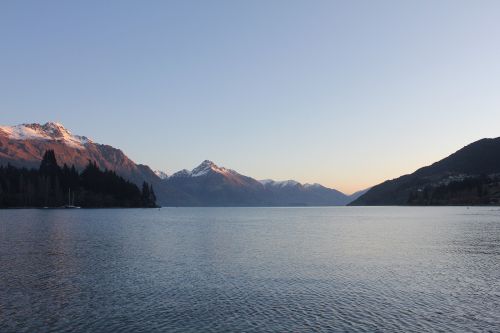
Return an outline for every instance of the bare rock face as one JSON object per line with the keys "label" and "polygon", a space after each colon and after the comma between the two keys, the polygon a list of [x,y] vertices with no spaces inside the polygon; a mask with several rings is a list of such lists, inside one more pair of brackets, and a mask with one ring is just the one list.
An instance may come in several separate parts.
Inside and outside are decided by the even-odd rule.
{"label": "bare rock face", "polygon": [[89,160],[96,163],[101,168],[115,171],[119,175],[139,185],[144,181],[154,184],[158,183],[160,180],[149,167],[136,164],[125,155],[122,151],[111,146],[96,143],[84,136],[74,135],[60,123],[49,122],[43,125],[37,123],[12,126],[0,126],[0,165],[10,164],[18,167],[37,168],[45,151],[54,150],[59,164],[74,165],[78,170],[82,170],[87,164]]}

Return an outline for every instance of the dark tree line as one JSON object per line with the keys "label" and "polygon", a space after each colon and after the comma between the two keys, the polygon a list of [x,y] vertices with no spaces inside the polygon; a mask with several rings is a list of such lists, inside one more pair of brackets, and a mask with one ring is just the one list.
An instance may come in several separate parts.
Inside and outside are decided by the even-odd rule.
{"label": "dark tree line", "polygon": [[90,208],[95,207],[156,207],[156,197],[152,186],[144,182],[142,191],[134,184],[117,175],[114,171],[106,170],[100,170],[96,163],[90,161],[84,170],[80,174],[73,166],[69,167],[65,164],[61,168],[57,163],[54,151],[50,150],[45,153],[38,170],[34,169],[18,168],[9,165],[0,167],[0,208],[15,207],[61,207],[67,205],[73,205]]}
{"label": "dark tree line", "polygon": [[481,205],[498,204],[500,197],[500,188],[499,184],[500,178],[496,175],[478,175],[469,177],[459,181],[453,181],[447,184],[443,184],[438,186],[426,186],[419,191],[415,189],[409,193],[408,204],[411,205]]}

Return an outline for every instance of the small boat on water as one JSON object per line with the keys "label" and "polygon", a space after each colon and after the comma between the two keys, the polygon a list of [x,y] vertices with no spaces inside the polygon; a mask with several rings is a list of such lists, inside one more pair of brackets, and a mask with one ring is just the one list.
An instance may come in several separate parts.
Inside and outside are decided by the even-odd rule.
{"label": "small boat on water", "polygon": [[68,203],[62,207],[66,208],[64,209],[80,209],[81,207],[75,205],[74,203],[75,201],[74,194],[74,192],[72,197],[71,195],[71,190],[69,187],[68,192]]}

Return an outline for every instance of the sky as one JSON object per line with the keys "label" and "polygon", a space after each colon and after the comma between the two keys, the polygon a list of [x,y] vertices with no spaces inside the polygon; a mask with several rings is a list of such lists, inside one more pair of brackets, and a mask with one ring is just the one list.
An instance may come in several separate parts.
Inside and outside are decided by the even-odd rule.
{"label": "sky", "polygon": [[325,185],[350,193],[405,174],[443,158],[469,143],[483,137],[500,137],[500,1],[319,1],[257,1],[0,1],[0,125],[54,121],[61,122],[73,132],[119,148],[135,161],[171,173],[184,168],[191,169],[206,159],[258,179],[294,180]]}

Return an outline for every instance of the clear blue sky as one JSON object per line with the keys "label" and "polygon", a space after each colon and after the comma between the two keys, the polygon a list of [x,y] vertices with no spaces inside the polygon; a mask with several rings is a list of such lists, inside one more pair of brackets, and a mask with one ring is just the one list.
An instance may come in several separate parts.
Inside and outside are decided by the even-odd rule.
{"label": "clear blue sky", "polygon": [[500,136],[500,1],[151,1],[0,1],[0,123],[6,125],[28,122],[60,121],[75,133],[121,148],[134,160],[170,172],[193,167],[206,158],[256,178],[293,179],[305,182],[318,182],[348,193],[409,172],[434,161],[477,139]]}

